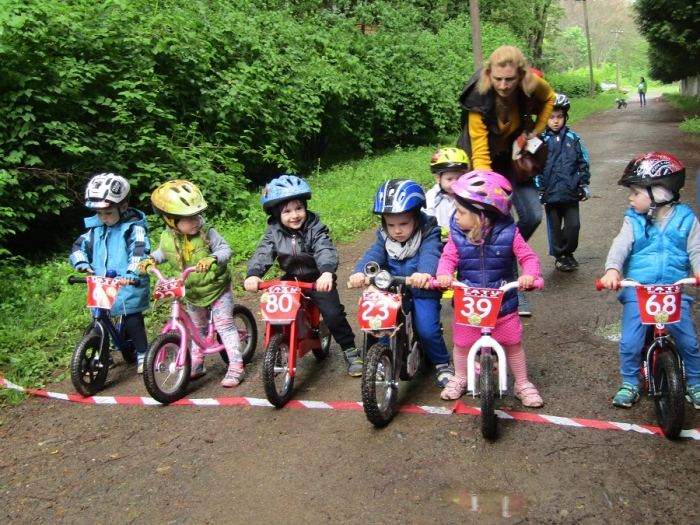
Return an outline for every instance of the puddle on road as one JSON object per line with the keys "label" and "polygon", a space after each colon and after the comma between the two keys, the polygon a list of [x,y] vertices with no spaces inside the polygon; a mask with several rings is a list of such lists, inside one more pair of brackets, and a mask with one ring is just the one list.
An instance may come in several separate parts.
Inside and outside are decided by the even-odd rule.
{"label": "puddle on road", "polygon": [[493,491],[471,492],[461,487],[457,488],[444,485],[441,489],[441,496],[444,501],[455,504],[466,511],[484,514],[499,516],[506,518],[524,516],[527,510],[527,503],[523,496],[519,494]]}
{"label": "puddle on road", "polygon": [[621,333],[621,326],[619,322],[615,324],[607,325],[596,329],[594,334],[614,342],[619,342]]}

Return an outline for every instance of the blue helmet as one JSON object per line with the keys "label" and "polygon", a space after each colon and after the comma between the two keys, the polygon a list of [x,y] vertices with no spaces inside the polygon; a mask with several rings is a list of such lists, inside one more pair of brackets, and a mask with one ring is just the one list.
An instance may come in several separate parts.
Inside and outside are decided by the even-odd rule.
{"label": "blue helmet", "polygon": [[275,205],[281,202],[294,199],[307,200],[311,198],[311,190],[307,183],[297,176],[284,174],[268,183],[263,189],[261,198],[263,209],[267,214],[272,214],[272,210]]}
{"label": "blue helmet", "polygon": [[403,179],[394,179],[386,182],[381,186],[376,195],[373,209],[373,213],[378,214],[397,214],[406,212],[424,207],[426,200],[424,191],[419,184],[411,180]]}

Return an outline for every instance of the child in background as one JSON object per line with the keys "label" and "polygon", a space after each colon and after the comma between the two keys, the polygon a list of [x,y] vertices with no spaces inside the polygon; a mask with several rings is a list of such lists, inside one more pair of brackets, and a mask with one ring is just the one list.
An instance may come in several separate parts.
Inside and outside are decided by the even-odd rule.
{"label": "child in background", "polygon": [[[642,284],[671,284],[690,275],[700,273],[700,225],[691,208],[679,202],[679,191],[685,183],[685,169],[678,159],[666,153],[652,152],[637,157],[629,163],[618,183],[630,188],[629,201],[631,209],[626,212],[622,228],[611,247],[606,262],[606,273],[600,280],[605,288],[615,289],[621,277],[633,279]],[[617,297],[623,306],[619,349],[623,384],[613,400],[613,406],[628,408],[639,399],[641,350],[645,342],[646,327],[641,324],[637,296],[634,288],[624,288]],[[682,298],[681,322],[665,325],[682,355],[687,383],[686,396],[696,409],[700,409],[700,351],[691,313],[692,298],[684,294]]]}
{"label": "child in background", "polygon": [[[207,205],[200,190],[193,184],[184,180],[174,180],[162,184],[152,193],[151,200],[154,211],[163,217],[166,227],[161,236],[159,248],[139,265],[140,273],[146,274],[149,267],[166,262],[180,272],[194,265],[197,271],[187,276],[185,301],[188,314],[201,334],[206,337],[211,310],[214,325],[224,345],[229,361],[228,370],[220,385],[227,388],[238,386],[245,378],[244,364],[239,349],[239,336],[233,320],[234,299],[231,286],[231,279],[227,266],[232,254],[230,246],[213,227],[207,224],[201,215]],[[190,346],[191,367],[190,378],[195,379],[207,374],[204,364],[205,356],[194,343]]]}
{"label": "child in background", "polygon": [[438,385],[444,387],[454,373],[443,337],[440,323],[441,291],[421,289],[435,273],[441,252],[440,229],[436,219],[420,211],[425,205],[425,195],[419,184],[410,180],[401,179],[387,181],[379,188],[372,212],[382,216],[382,225],[377,231],[377,239],[360,260],[349,280],[353,287],[365,286],[364,268],[367,263],[373,261],[393,275],[411,276],[412,286],[408,292],[412,297],[414,328],[430,362],[436,367]]}
{"label": "child in background", "polygon": [[549,151],[544,171],[537,179],[542,203],[544,204],[547,220],[550,255],[555,257],[555,268],[560,271],[569,272],[577,269],[579,265],[573,255],[578,246],[580,227],[579,201],[586,201],[590,196],[589,186],[590,176],[588,154],[579,136],[566,126],[570,104],[568,97],[563,94],[557,94],[554,107],[549,117],[547,128],[543,134],[543,140],[548,145]]}
{"label": "child in background", "polygon": [[454,201],[454,194],[450,187],[460,176],[469,171],[469,158],[463,150],[458,148],[442,148],[434,153],[431,159],[430,168],[435,178],[436,184],[425,193],[426,201],[425,213],[436,218],[446,238],[449,231],[450,219],[455,210]]}
{"label": "child in background", "polygon": [[89,230],[79,237],[73,245],[70,260],[77,271],[104,277],[108,270],[115,270],[121,278],[121,285],[110,313],[113,316],[124,315],[124,323],[125,331],[132,340],[137,353],[137,373],[143,373],[143,362],[148,343],[143,314],[149,307],[150,290],[148,278],[142,279],[138,287],[129,284],[137,278],[138,264],[150,251],[150,245],[145,214],[138,210],[129,206],[130,184],[123,176],[111,173],[103,173],[92,177],[85,190],[85,207],[98,213],[85,219],[85,225]]}
{"label": "child in background", "polygon": [[244,287],[248,292],[256,292],[263,277],[276,260],[285,273],[282,280],[298,280],[304,282],[316,282],[316,290],[305,290],[304,294],[316,303],[326,325],[344,353],[349,375],[360,378],[363,371],[361,355],[355,344],[355,336],[349,323],[337,289],[335,274],[339,263],[338,253],[330,237],[327,226],[321,222],[318,215],[307,209],[307,202],[311,197],[311,191],[307,183],[295,175],[283,175],[269,182],[263,190],[262,205],[265,212],[271,216],[263,238],[249,262]]}
{"label": "child in background", "polygon": [[[516,258],[523,270],[518,280],[522,288],[529,288],[540,275],[540,265],[536,255],[524,240],[510,214],[512,206],[512,185],[502,176],[494,172],[474,171],[464,175],[451,186],[455,194],[456,211],[451,223],[450,237],[440,259],[436,275],[441,287],[451,286],[455,270],[459,281],[470,286],[485,288],[497,288],[513,278],[513,263]],[[491,336],[502,344],[507,356],[507,363],[515,378],[514,394],[528,407],[542,407],[543,402],[536,388],[527,378],[526,360],[521,340],[523,327],[518,314],[518,297],[513,289],[504,296],[496,327]],[[467,384],[467,357],[471,347],[480,337],[480,331],[469,327],[453,324],[455,374],[440,394],[443,400],[456,400],[465,393]]]}

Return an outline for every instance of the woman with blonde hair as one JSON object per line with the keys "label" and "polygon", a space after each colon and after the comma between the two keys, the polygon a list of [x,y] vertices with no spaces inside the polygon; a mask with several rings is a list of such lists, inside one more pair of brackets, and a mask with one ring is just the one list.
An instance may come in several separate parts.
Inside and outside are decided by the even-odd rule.
{"label": "woman with blonde hair", "polygon": [[[469,115],[456,146],[466,151],[472,161],[472,170],[494,171],[503,175],[512,183],[514,191],[513,200],[518,218],[518,227],[524,239],[529,239],[541,222],[542,212],[537,189],[533,180],[520,184],[513,181],[512,160],[512,145],[521,134],[527,139],[540,135],[544,130],[555,101],[555,93],[546,81],[533,73],[523,54],[516,46],[501,46],[492,53],[484,67],[476,72],[467,82],[459,99],[460,105]],[[519,313],[523,316],[532,315],[523,294],[519,294]],[[536,116],[532,131],[526,132],[525,121]]]}

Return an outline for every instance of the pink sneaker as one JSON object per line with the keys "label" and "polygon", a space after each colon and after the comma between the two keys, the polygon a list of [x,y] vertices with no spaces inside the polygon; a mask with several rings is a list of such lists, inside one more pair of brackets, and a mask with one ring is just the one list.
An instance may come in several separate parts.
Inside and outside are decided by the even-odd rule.
{"label": "pink sneaker", "polygon": [[517,398],[520,399],[524,406],[535,408],[542,407],[544,403],[535,386],[531,382],[527,381],[522,383],[516,383],[514,387],[514,392]]}
{"label": "pink sneaker", "polygon": [[226,388],[238,387],[245,377],[245,369],[241,366],[237,366],[230,364],[226,375],[222,381],[221,380],[221,385]]}
{"label": "pink sneaker", "polygon": [[467,382],[466,379],[460,379],[455,376],[453,376],[448,382],[445,387],[442,391],[440,397],[444,400],[456,400],[466,393],[466,386]]}

